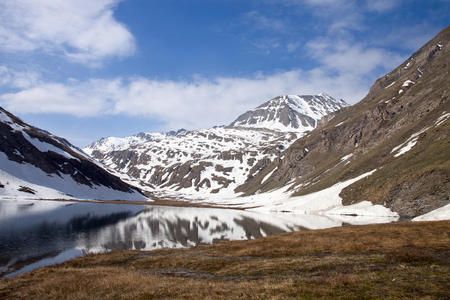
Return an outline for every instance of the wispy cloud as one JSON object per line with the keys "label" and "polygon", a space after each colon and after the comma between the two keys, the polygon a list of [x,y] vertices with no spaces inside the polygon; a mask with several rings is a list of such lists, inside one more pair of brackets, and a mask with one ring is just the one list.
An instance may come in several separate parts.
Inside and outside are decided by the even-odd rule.
{"label": "wispy cloud", "polygon": [[260,13],[260,12],[255,11],[251,11],[245,14],[244,15],[244,22],[250,24],[254,29],[261,30],[281,31],[280,32],[287,30],[287,26],[285,23],[282,19],[271,18]]}
{"label": "wispy cloud", "polygon": [[370,47],[361,43],[356,43],[342,39],[333,40],[327,39],[318,39],[308,42],[307,47],[312,57],[321,63],[322,68],[342,73],[350,73],[359,76],[368,76],[375,70],[379,69],[384,70],[389,70],[401,63],[404,57],[382,48]]}
{"label": "wispy cloud", "polygon": [[[363,1],[349,0],[282,0],[283,5],[295,6],[303,10],[308,10],[314,15],[320,19],[320,24],[327,28],[328,32],[333,34],[345,32],[348,30],[355,30],[359,31],[364,29],[364,18],[365,14],[375,11],[381,13],[389,11],[398,6],[401,2],[401,0],[367,0]],[[277,2],[273,1],[273,3],[279,3],[277,0]]]}
{"label": "wispy cloud", "polygon": [[13,93],[0,95],[0,104],[15,112],[28,113],[61,113],[79,116],[114,115],[143,116],[165,122],[167,130],[181,127],[190,128],[198,128],[229,123],[239,114],[258,105],[263,101],[281,94],[316,94],[322,91],[354,103],[365,95],[367,84],[362,77],[350,72],[332,74],[320,69],[306,71],[297,69],[295,70],[266,75],[257,74],[251,77],[220,77],[209,79],[198,77],[191,81],[165,81],[151,80],[143,77],[124,79],[94,79],[83,81],[74,80],[63,83],[45,83]]}
{"label": "wispy cloud", "polygon": [[35,86],[40,83],[41,79],[41,75],[39,72],[31,70],[20,71],[6,67],[8,66],[0,65],[0,87],[3,86],[10,88],[29,88]]}
{"label": "wispy cloud", "polygon": [[[375,38],[358,39],[355,43],[355,31],[365,31],[364,14],[370,10],[382,13],[394,9],[399,2],[336,0],[280,0],[284,4],[307,8],[320,28],[314,28],[314,34],[308,42],[296,40],[284,21],[256,12],[246,14],[246,22],[251,22],[253,30],[271,32],[267,35],[257,35],[248,42],[265,51],[284,49],[288,52],[300,51],[303,58],[312,62],[310,70],[295,65],[289,70],[243,77],[195,77],[190,80],[156,80],[140,76],[136,77],[98,78],[82,80],[43,81],[36,72],[17,72],[0,66],[0,83],[16,88],[14,92],[0,94],[0,104],[14,112],[27,113],[56,113],[80,116],[115,115],[142,116],[165,123],[165,130],[183,127],[191,129],[229,123],[239,114],[260,104],[264,101],[281,94],[315,94],[324,92],[352,103],[359,101],[365,96],[374,77],[390,70],[401,62],[404,57],[385,46],[401,40],[403,47],[409,43],[415,49],[422,43],[428,30],[416,41],[420,28],[413,29],[414,35],[400,29],[377,42]],[[0,49],[4,51],[27,51],[36,50],[57,52],[69,59],[89,64],[96,63],[107,57],[132,54],[134,48],[134,40],[130,32],[113,18],[113,10],[118,1],[111,0],[41,1],[21,0],[8,2],[0,0]],[[19,15],[25,12],[24,23],[19,22]],[[48,13],[48,9],[57,9],[57,13]]]}
{"label": "wispy cloud", "polygon": [[380,12],[384,12],[392,9],[399,5],[400,5],[401,0],[368,0],[367,2],[367,6],[369,10]]}
{"label": "wispy cloud", "polygon": [[292,5],[305,5],[318,6],[324,6],[337,5],[344,4],[350,2],[354,2],[351,0],[282,0],[281,2],[285,4]]}
{"label": "wispy cloud", "polygon": [[26,52],[39,50],[59,54],[72,61],[90,65],[98,65],[105,58],[115,56],[126,56],[132,54],[135,48],[134,37],[124,25],[120,23],[114,18],[113,10],[120,0],[18,0],[11,1],[3,0],[0,3],[0,50],[9,52],[20,51]]}
{"label": "wispy cloud", "polygon": [[422,23],[405,27],[400,27],[395,30],[383,35],[375,36],[373,40],[373,44],[379,47],[391,47],[408,51],[412,51],[416,50],[429,40],[443,28],[434,27],[430,24],[426,22]]}
{"label": "wispy cloud", "polygon": [[298,49],[301,45],[301,43],[297,41],[293,42],[288,42],[287,46],[286,47],[288,52],[293,52]]}
{"label": "wispy cloud", "polygon": [[[41,82],[14,92],[0,95],[0,104],[16,112],[27,113],[60,113],[79,116],[114,115],[140,116],[166,123],[165,129],[183,128],[198,128],[229,123],[239,114],[260,104],[264,101],[281,94],[315,94],[324,92],[352,103],[359,101],[365,96],[374,76],[381,71],[388,71],[401,62],[402,57],[381,47],[362,42],[355,43],[351,35],[344,33],[352,28],[351,17],[332,16],[333,8],[346,11],[356,4],[352,1],[328,0],[315,0],[293,1],[289,3],[298,2],[308,6],[320,8],[319,14],[328,14],[328,27],[321,35],[304,44],[297,41],[280,41],[274,37],[267,37],[255,46],[269,51],[274,48],[284,47],[290,52],[302,50],[302,54],[312,61],[316,66],[309,70],[299,67],[294,67],[290,70],[243,77],[216,77],[211,78],[195,77],[190,80],[155,80],[143,77],[106,79],[98,78],[83,81],[73,80],[62,82]],[[246,15],[247,21],[252,21],[255,29],[283,32],[285,25],[255,12]],[[360,27],[359,12],[355,21]]]}

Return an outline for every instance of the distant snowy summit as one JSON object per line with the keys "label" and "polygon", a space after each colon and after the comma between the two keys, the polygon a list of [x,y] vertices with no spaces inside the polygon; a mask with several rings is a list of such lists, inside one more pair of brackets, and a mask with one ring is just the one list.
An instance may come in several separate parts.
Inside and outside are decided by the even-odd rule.
{"label": "distant snowy summit", "polygon": [[175,138],[186,134],[188,131],[182,128],[178,130],[159,133],[155,133],[141,132],[131,136],[123,137],[105,137],[98,140],[83,149],[85,153],[91,156],[94,150],[105,151],[118,151],[125,150],[132,146],[148,142],[158,142],[167,138],[171,137]]}
{"label": "distant snowy summit", "polygon": [[266,102],[254,109],[248,111],[238,117],[235,121],[230,124],[230,127],[241,127],[262,128],[292,132],[303,132],[312,130],[317,126],[317,122],[323,117],[344,107],[349,105],[342,99],[338,100],[324,93],[316,95],[285,95],[274,98]]}
{"label": "distant snowy summit", "polygon": [[157,191],[180,192],[190,195],[208,197],[212,194],[219,196],[233,196],[238,193],[237,189],[248,180],[256,176],[262,168],[279,158],[280,152],[308,131],[314,129],[321,118],[348,105],[342,100],[337,100],[325,94],[320,94],[315,96],[280,96],[266,102],[258,107],[243,114],[228,126],[216,126],[212,128],[187,131],[183,129],[166,133],[140,133],[124,138],[112,137],[104,138],[83,149],[87,154],[98,160],[125,180],[131,180],[143,186]]}
{"label": "distant snowy summit", "polygon": [[[317,95],[285,95],[276,97],[264,103],[257,107],[242,114],[238,118],[225,128],[241,127],[250,128],[258,128],[286,132],[293,132],[297,134],[312,130],[317,126],[317,122],[323,117],[340,109],[349,105],[343,99],[337,100],[324,92]],[[108,137],[99,139],[83,149],[88,154],[92,156],[92,152],[96,150],[101,152],[118,151],[126,150],[132,146],[150,142],[160,142],[169,138],[182,139],[186,134],[190,135],[192,133],[183,128],[179,130],[159,133],[151,132],[141,132],[131,136],[123,137]],[[215,126],[210,130],[216,130],[221,131],[224,126]]]}

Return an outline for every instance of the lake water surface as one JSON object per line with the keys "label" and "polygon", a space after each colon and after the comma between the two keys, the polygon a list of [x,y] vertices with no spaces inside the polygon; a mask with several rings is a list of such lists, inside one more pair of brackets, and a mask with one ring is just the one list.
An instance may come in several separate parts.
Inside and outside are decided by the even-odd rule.
{"label": "lake water surface", "polygon": [[203,244],[209,244],[226,240],[240,240],[260,238],[269,235],[300,230],[324,228],[340,226],[344,223],[359,223],[390,222],[384,219],[369,220],[347,217],[334,217],[310,215],[276,214],[264,214],[239,210],[203,208],[188,208],[138,205],[45,201],[1,200],[0,205],[0,276],[10,277],[41,267],[63,262],[90,253],[106,252],[112,250],[149,250],[160,248],[188,247]]}

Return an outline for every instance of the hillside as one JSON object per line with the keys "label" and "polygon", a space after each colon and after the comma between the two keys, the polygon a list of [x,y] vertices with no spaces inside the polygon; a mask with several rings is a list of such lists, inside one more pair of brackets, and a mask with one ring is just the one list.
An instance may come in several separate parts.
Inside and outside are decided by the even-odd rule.
{"label": "hillside", "polygon": [[0,198],[13,199],[68,199],[127,200],[143,201],[148,200],[137,189],[125,183],[115,176],[107,172],[104,168],[66,140],[50,133],[27,124],[0,107]]}
{"label": "hillside", "polygon": [[372,173],[344,188],[340,194],[343,204],[348,205],[367,200],[374,204],[380,204],[400,214],[401,217],[412,218],[449,204],[450,186],[450,105],[448,100],[450,81],[450,29],[449,26],[394,70],[377,80],[365,98],[355,105],[342,109],[326,122],[305,136],[299,139],[256,176],[237,189],[247,195],[285,188],[294,196],[307,195],[314,192],[320,191],[368,172]]}

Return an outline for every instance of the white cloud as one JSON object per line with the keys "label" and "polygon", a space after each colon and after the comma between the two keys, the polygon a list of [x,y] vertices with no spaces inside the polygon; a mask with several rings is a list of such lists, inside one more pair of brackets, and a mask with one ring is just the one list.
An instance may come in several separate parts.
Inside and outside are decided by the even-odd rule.
{"label": "white cloud", "polygon": [[283,94],[316,94],[324,91],[335,97],[344,99],[350,103],[355,103],[364,97],[376,73],[388,71],[401,62],[402,57],[382,48],[370,47],[362,43],[352,43],[351,39],[337,38],[332,39],[324,37],[309,42],[305,47],[310,58],[318,63],[318,67],[311,70],[296,69],[265,75],[259,74],[249,77],[227,77],[205,78],[197,76],[191,80],[178,81],[170,80],[165,81],[148,79],[143,77],[106,79],[93,79],[85,81],[69,80],[64,83],[39,83],[17,92],[0,95],[0,104],[14,112],[29,113],[62,113],[80,116],[113,115],[142,116],[155,119],[166,124],[165,129],[186,128],[193,129],[229,123],[240,114],[276,96]]}
{"label": "white cloud", "polygon": [[[12,110],[28,113],[62,113],[80,116],[85,116],[94,115],[101,112],[107,113],[107,94],[100,95],[98,91],[94,89],[94,82],[81,83],[76,85],[71,84],[49,83],[42,84],[37,86],[14,93],[3,94],[0,98],[0,102],[8,108]],[[89,87],[89,91],[84,89]]]}
{"label": "white cloud", "polygon": [[0,50],[12,52],[17,51],[28,51],[39,50],[59,53],[74,61],[87,64],[99,64],[103,58],[115,56],[124,56],[132,54],[136,50],[133,36],[124,25],[118,22],[113,15],[113,10],[120,0],[13,0],[0,0]]}
{"label": "white cloud", "polygon": [[288,43],[286,47],[288,51],[289,52],[293,52],[298,49],[301,45],[301,43],[297,41],[298,42],[292,42]]}
{"label": "white cloud", "polygon": [[329,34],[333,34],[334,35],[342,33],[347,33],[348,30],[362,30],[364,21],[363,14],[364,10],[358,2],[353,0],[283,0],[283,3],[287,5],[296,6],[302,11],[307,10],[320,19],[315,25],[318,27],[325,27]]}
{"label": "white cloud", "polygon": [[397,54],[382,48],[368,47],[361,43],[352,43],[343,39],[339,40],[321,39],[316,39],[306,44],[311,56],[316,60],[322,64],[323,68],[336,71],[340,73],[350,73],[359,76],[366,76],[371,74],[374,70],[381,69],[387,71],[392,69],[399,64],[404,58]]}
{"label": "white cloud", "polygon": [[398,5],[400,4],[400,0],[368,0],[367,2],[367,6],[369,10],[380,12],[384,12],[392,9]]}
{"label": "white cloud", "polygon": [[38,84],[41,78],[41,74],[38,72],[30,70],[22,71],[18,71],[7,67],[3,65],[0,65],[0,86],[5,86],[9,88],[29,88]]}
{"label": "white cloud", "polygon": [[[142,77],[129,78],[95,79],[82,81],[50,82],[28,79],[26,73],[4,76],[3,85],[9,84],[22,90],[0,95],[0,104],[13,112],[28,113],[60,113],[78,116],[115,115],[142,116],[155,119],[166,123],[165,130],[183,127],[191,129],[229,123],[241,113],[281,94],[314,94],[326,92],[335,97],[354,103],[362,99],[366,94],[375,74],[381,71],[388,71],[401,62],[402,57],[379,46],[371,47],[363,43],[353,43],[349,30],[361,29],[361,9],[351,10],[356,7],[354,1],[332,0],[284,0],[292,4],[305,4],[315,7],[315,12],[320,15],[327,28],[325,35],[321,38],[310,41],[304,48],[298,41],[286,44],[286,49],[291,52],[301,47],[318,66],[311,70],[296,69],[265,75],[257,74],[250,77],[224,77],[208,78],[196,77],[191,80],[154,80]],[[14,10],[25,3],[34,3],[35,13],[30,8],[23,25],[13,22],[5,32],[5,22],[1,20],[4,13],[0,12],[0,49],[59,51],[69,58],[80,62],[95,63],[105,57],[116,55],[128,55],[135,45],[131,34],[113,18],[112,11],[117,2],[112,0],[45,1],[46,6],[60,9],[63,13],[61,18],[36,5],[40,1],[18,0],[16,5],[6,5],[4,1],[0,0],[0,8],[7,7]],[[275,23],[256,12],[246,16],[262,29],[285,30],[283,23]],[[268,38],[255,45],[268,51],[273,48],[280,47],[280,42],[275,38]],[[13,74],[11,70],[5,69],[4,74]],[[49,21],[42,16],[51,15]],[[23,78],[23,82],[13,78]],[[64,18],[71,22],[63,22]]]}
{"label": "white cloud", "polygon": [[396,30],[385,34],[374,37],[373,42],[375,45],[383,47],[391,47],[395,48],[404,49],[408,51],[416,51],[427,42],[440,31],[440,27],[435,27],[426,22],[414,25],[396,28]]}
{"label": "white cloud", "polygon": [[354,1],[348,0],[284,0],[282,1],[286,4],[295,5],[301,5],[305,4],[313,6],[328,6],[332,5],[334,6],[343,4],[348,3]]}
{"label": "white cloud", "polygon": [[256,11],[250,11],[244,15],[244,18],[246,22],[251,24],[255,29],[263,29],[261,30],[267,29],[275,31],[285,31],[287,26],[282,19],[270,18]]}
{"label": "white cloud", "polygon": [[144,116],[166,122],[166,129],[172,129],[181,127],[190,128],[200,128],[229,123],[240,114],[280,94],[315,94],[323,92],[354,102],[361,99],[367,91],[367,83],[358,75],[351,73],[343,73],[335,75],[331,75],[319,69],[304,71],[298,69],[290,71],[281,72],[270,75],[256,75],[250,78],[228,77],[221,77],[213,79],[197,78],[192,81],[158,81],[140,77],[125,80],[120,78],[108,80],[102,79],[94,79],[86,81],[80,81],[72,80],[65,83],[46,83],[14,93],[0,95],[0,104],[13,112],[28,113],[62,113],[80,116],[113,115]]}

